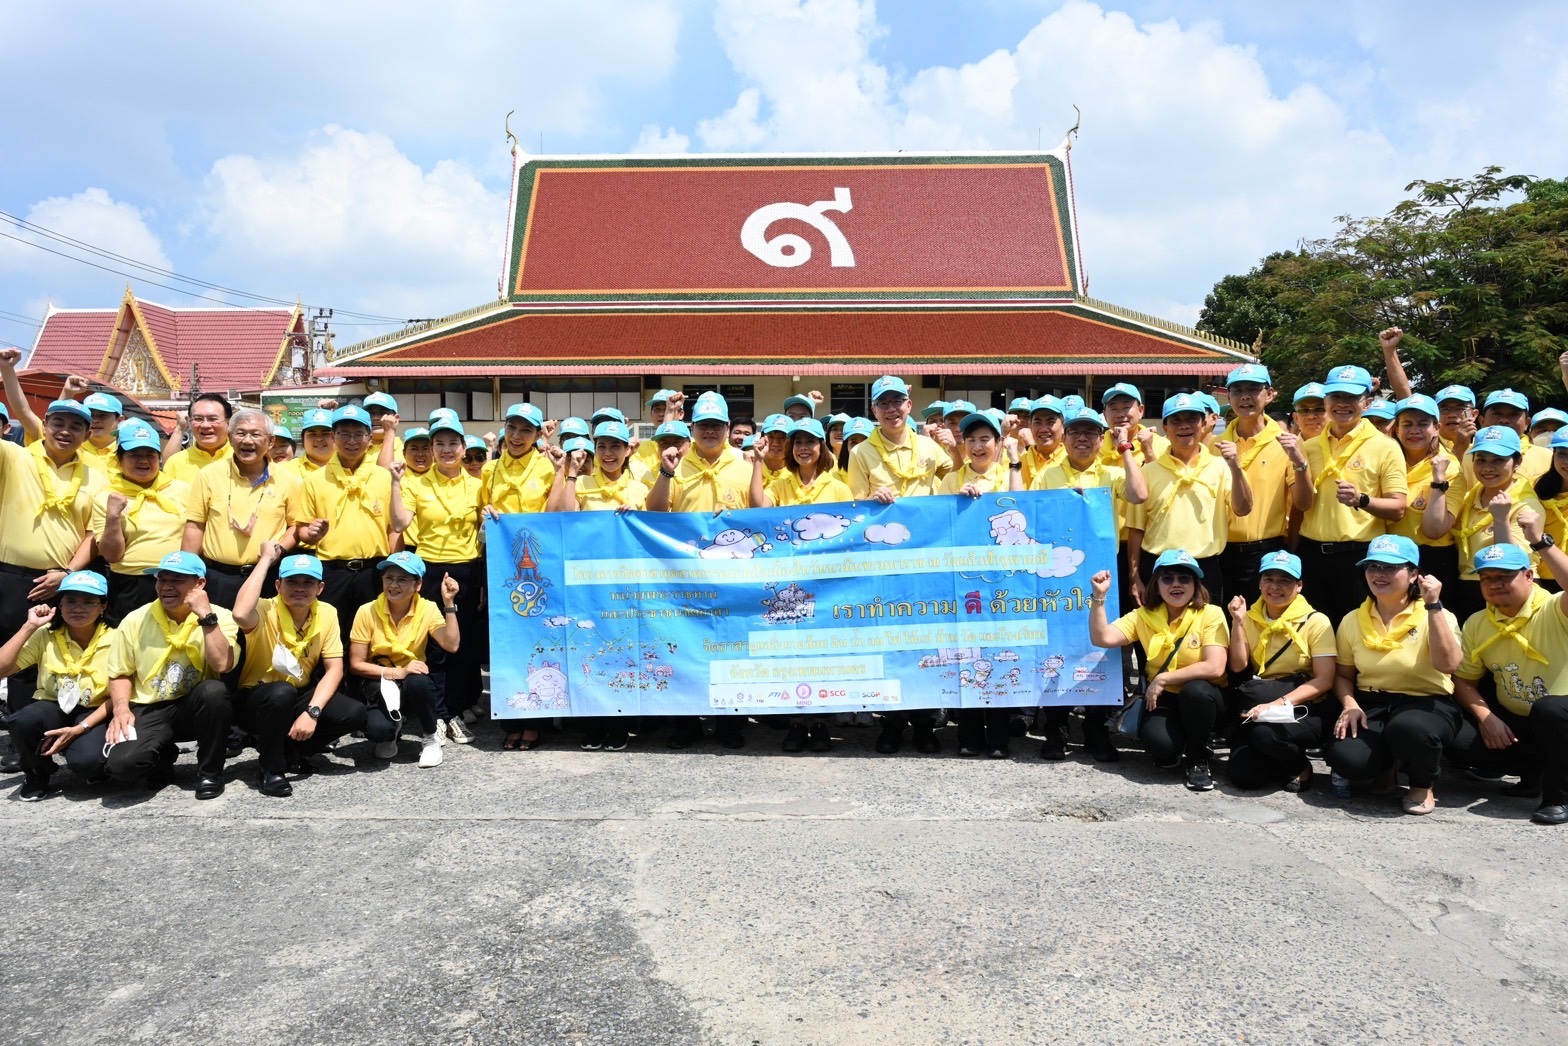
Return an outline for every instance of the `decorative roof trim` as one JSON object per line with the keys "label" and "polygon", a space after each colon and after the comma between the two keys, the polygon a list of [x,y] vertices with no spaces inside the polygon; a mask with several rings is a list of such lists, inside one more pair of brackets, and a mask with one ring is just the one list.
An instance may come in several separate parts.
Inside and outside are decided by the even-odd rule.
{"label": "decorative roof trim", "polygon": [[140,329],[150,354],[165,382],[165,387],[173,394],[178,394],[181,387],[177,379],[172,376],[132,289],[127,285],[105,353],[100,363],[97,376],[100,381],[108,382],[112,381],[131,330],[121,332],[125,311],[129,311],[136,325]]}

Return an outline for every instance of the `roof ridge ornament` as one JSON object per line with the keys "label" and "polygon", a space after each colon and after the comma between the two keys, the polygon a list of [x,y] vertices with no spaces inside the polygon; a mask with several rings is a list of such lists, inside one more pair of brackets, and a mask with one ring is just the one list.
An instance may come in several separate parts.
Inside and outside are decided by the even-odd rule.
{"label": "roof ridge ornament", "polygon": [[1077,105],[1073,103],[1076,119],[1074,125],[1065,132],[1062,149],[1066,150],[1070,150],[1076,137],[1080,137],[1081,119],[1081,111]]}

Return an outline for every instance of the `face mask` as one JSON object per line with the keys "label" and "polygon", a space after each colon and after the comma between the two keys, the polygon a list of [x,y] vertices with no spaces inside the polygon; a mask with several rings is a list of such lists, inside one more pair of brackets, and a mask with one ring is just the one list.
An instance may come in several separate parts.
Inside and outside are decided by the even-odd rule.
{"label": "face mask", "polygon": [[1270,705],[1257,715],[1253,721],[1260,723],[1292,723],[1304,718],[1308,713],[1307,707],[1303,705]]}
{"label": "face mask", "polygon": [[395,722],[401,722],[401,690],[395,681],[387,679],[383,673],[380,684],[380,691],[383,702],[390,718]]}
{"label": "face mask", "polygon": [[302,681],[304,676],[303,668],[297,657],[284,645],[280,643],[274,646],[272,657],[272,666],[274,670],[291,682]]}
{"label": "face mask", "polygon": [[64,679],[59,681],[56,687],[56,699],[61,712],[69,715],[82,701],[90,699],[91,693],[84,694],[76,679]]}

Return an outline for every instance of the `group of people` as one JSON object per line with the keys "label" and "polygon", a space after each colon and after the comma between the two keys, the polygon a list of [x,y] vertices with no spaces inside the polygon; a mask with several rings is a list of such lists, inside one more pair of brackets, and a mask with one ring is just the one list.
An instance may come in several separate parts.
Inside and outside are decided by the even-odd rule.
{"label": "group of people", "polygon": [[[1096,759],[1117,759],[1113,723],[1199,791],[1214,787],[1210,763],[1217,738],[1231,743],[1228,772],[1238,787],[1310,787],[1312,752],[1324,751],[1334,792],[1393,790],[1396,771],[1407,775],[1404,809],[1427,813],[1442,760],[1484,776],[1519,775],[1518,794],[1541,796],[1536,821],[1568,822],[1568,652],[1560,593],[1568,434],[1535,444],[1527,399],[1507,388],[1478,399],[1462,386],[1391,401],[1386,433],[1367,414],[1381,412],[1368,371],[1345,366],[1296,391],[1284,423],[1267,413],[1276,396],[1266,367],[1244,364],[1227,378],[1229,419],[1207,393],[1177,393],[1161,403],[1159,431],[1146,423],[1142,391],[1125,382],[1104,391],[1097,410],[1078,397],[1018,398],[1004,411],[939,400],[916,412],[907,383],[887,375],[870,387],[871,418],[817,417],[820,395],[794,395],[761,423],[731,417],[723,396],[661,390],[647,402],[653,436],[638,442],[620,411],[549,421],[529,402],[511,406],[493,450],[445,409],[403,432],[395,400],[384,393],[306,414],[298,436],[211,393],[193,398],[180,444],[75,382],[38,419],[19,392],[14,351],[0,354],[0,376],[27,445],[0,443],[0,655],[24,800],[46,796],[60,756],[81,777],[168,782],[178,741],[196,742],[198,799],[221,795],[237,730],[257,749],[260,790],[286,796],[321,750],[361,733],[379,758],[393,758],[405,728],[419,736],[419,766],[439,766],[444,743],[472,740],[486,653],[482,520],[489,514],[601,510],[693,511],[1103,486],[1111,491],[1119,538],[1117,564],[1094,575],[1089,627],[1095,644],[1123,649],[1140,698],[1125,709],[1084,709],[1083,744]],[[958,712],[958,752],[1006,756],[1019,723],[1008,709]],[[939,751],[940,709],[882,714],[876,751]],[[783,725],[785,751],[831,748],[830,720],[800,716]],[[1036,718],[1045,760],[1066,758],[1070,709],[1044,708]],[[626,718],[584,721],[584,749],[626,748]],[[538,720],[507,721],[503,748],[528,750],[542,743]],[[674,718],[667,744],[685,748],[702,736],[699,719]],[[714,722],[721,745],[744,745],[745,716]],[[1390,381],[1399,392],[1398,331],[1389,330]],[[1105,610],[1112,585],[1126,614],[1111,622]]]}

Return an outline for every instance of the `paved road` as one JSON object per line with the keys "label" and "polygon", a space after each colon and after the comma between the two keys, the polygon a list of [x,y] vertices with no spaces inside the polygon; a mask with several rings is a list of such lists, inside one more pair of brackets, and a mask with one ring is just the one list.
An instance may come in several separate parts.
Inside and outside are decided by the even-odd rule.
{"label": "paved road", "polygon": [[1136,753],[1112,770],[1087,761],[1041,764],[1031,743],[1009,762],[870,753],[871,730],[845,729],[832,755],[781,755],[776,731],[753,726],[747,750],[667,752],[659,735],[625,753],[499,752],[499,733],[488,727],[437,770],[418,770],[410,742],[395,766],[374,766],[363,743],[342,748],[287,801],[255,792],[253,752],[230,764],[234,781],[220,800],[196,803],[189,756],[176,786],[159,793],[68,787],[40,804],[0,801],[6,892],[4,987],[7,1042],[615,1042],[828,1043],[1169,1041],[1562,1043],[1568,1036],[1568,831],[1527,824],[1528,802],[1498,797],[1492,787],[1444,780],[1433,817],[1404,817],[1391,799],[1338,803],[1326,796],[1191,794]]}

